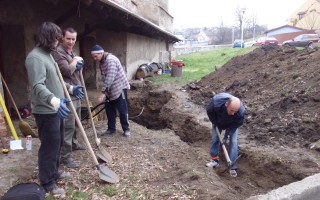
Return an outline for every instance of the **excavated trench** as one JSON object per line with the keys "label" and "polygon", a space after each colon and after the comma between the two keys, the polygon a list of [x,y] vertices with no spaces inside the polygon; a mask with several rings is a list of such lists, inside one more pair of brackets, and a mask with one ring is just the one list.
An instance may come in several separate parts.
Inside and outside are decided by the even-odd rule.
{"label": "excavated trench", "polygon": [[[188,94],[180,90],[168,89],[164,89],[159,86],[152,86],[139,82],[134,84],[129,94],[129,111],[131,120],[150,129],[158,130],[168,128],[175,131],[182,141],[200,150],[200,154],[209,156],[209,148],[211,136],[211,128],[203,108],[188,101]],[[277,188],[302,179],[314,173],[308,166],[308,162],[306,162],[306,167],[304,170],[290,166],[295,162],[290,155],[283,153],[276,154],[270,153],[266,147],[260,148],[253,143],[246,140],[245,135],[239,136],[239,152],[242,156],[239,162],[241,177],[237,181],[243,182],[243,187],[239,187],[239,184],[235,184],[234,180],[229,178],[222,178],[223,183],[233,188],[235,193],[239,193],[243,196],[248,197],[258,194],[262,194]],[[253,189],[244,188],[246,185]],[[222,161],[224,162],[224,156],[222,153]],[[228,176],[227,172],[221,176]],[[309,162],[312,167],[315,163]],[[207,160],[204,160],[203,166]],[[207,170],[205,166],[203,170]]]}

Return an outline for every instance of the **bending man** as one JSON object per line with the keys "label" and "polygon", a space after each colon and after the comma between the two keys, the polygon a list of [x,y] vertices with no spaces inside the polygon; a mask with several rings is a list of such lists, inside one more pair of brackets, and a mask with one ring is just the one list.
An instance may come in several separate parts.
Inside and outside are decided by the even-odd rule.
{"label": "bending man", "polygon": [[[207,114],[213,126],[212,131],[212,136],[210,152],[211,156],[211,161],[205,166],[214,168],[219,166],[219,158],[220,142],[216,131],[218,130],[221,133],[222,130],[226,130],[224,137],[224,142],[226,142],[229,136],[230,139],[229,154],[231,162],[235,161],[238,156],[238,128],[242,125],[244,121],[245,109],[242,103],[239,98],[235,97],[230,94],[226,93],[219,93],[213,97],[211,101],[207,107]],[[230,176],[236,177],[237,175],[238,163],[235,163],[230,170]]]}

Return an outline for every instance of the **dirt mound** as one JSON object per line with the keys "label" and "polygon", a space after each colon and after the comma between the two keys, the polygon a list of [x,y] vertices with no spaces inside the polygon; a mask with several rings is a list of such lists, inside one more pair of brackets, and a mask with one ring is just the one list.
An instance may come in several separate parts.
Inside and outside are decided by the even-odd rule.
{"label": "dirt mound", "polygon": [[[129,97],[129,109],[131,114],[138,114],[140,109],[145,108],[141,115],[133,120],[151,129],[157,129],[170,128],[180,139],[191,147],[186,155],[189,168],[197,171],[199,187],[193,185],[196,192],[195,197],[199,199],[244,199],[252,195],[264,193],[276,188],[302,179],[319,171],[318,151],[320,150],[320,135],[318,122],[320,96],[318,92],[320,88],[320,84],[318,61],[320,57],[320,51],[313,49],[298,50],[279,46],[269,45],[258,48],[246,55],[235,57],[215,72],[204,77],[199,81],[187,85],[182,88],[178,88],[171,85],[161,86],[155,86],[146,82],[138,82],[138,86],[131,89]],[[209,152],[211,134],[211,125],[206,115],[205,106],[215,93],[228,92],[237,96],[244,102],[246,109],[245,125],[240,128],[239,141],[239,151],[242,157],[239,161],[239,175],[237,179],[230,179],[227,174],[220,176],[207,170],[204,165],[210,157]],[[172,156],[166,157],[170,162],[185,163],[186,157]],[[209,179],[211,183],[222,184],[212,190],[206,181]],[[188,183],[190,182],[186,178],[178,181]],[[219,196],[227,193],[231,196]],[[188,170],[185,165],[181,169]],[[222,160],[224,155],[220,152]]]}
{"label": "dirt mound", "polygon": [[248,135],[248,139],[254,140],[261,145],[285,145],[290,147],[294,147],[298,146],[307,148],[313,146],[312,144],[320,139],[319,117],[320,109],[320,67],[319,63],[320,57],[320,52],[316,49],[309,49],[299,50],[272,45],[267,45],[256,49],[249,54],[234,58],[227,63],[219,70],[204,77],[199,81],[195,83],[197,90],[192,90],[191,87],[186,87],[190,95],[192,101],[197,104],[205,106],[214,93],[224,92],[225,91],[239,97],[244,102],[247,112],[244,128]]}

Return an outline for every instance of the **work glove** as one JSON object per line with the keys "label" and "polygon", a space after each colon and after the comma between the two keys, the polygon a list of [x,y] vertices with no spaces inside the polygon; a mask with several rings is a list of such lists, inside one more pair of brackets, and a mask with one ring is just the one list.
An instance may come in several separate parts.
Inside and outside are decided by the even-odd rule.
{"label": "work glove", "polygon": [[65,119],[68,115],[70,112],[70,111],[66,105],[66,103],[70,102],[71,101],[70,99],[62,98],[60,100],[60,106],[58,110],[57,114],[60,119]]}
{"label": "work glove", "polygon": [[77,56],[73,57],[77,60],[76,69],[79,71],[83,68],[84,62],[83,58],[79,56]]}
{"label": "work glove", "polygon": [[76,65],[76,69],[79,71],[83,68],[84,62],[83,60],[79,61],[78,61]]}
{"label": "work glove", "polygon": [[82,99],[84,97],[84,93],[82,91],[83,86],[74,85],[73,87],[72,94],[79,99]]}

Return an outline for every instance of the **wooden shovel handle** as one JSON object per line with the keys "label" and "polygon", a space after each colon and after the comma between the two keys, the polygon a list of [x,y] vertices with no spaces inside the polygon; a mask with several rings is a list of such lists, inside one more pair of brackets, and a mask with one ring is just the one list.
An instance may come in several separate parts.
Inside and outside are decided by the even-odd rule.
{"label": "wooden shovel handle", "polygon": [[[98,161],[96,157],[89,141],[85,133],[85,131],[80,120],[78,115],[72,102],[69,102],[69,104],[71,108],[72,113],[76,116],[75,117],[78,127],[80,130],[91,155],[93,159],[95,165],[97,166],[99,165]],[[56,68],[57,73],[59,77],[59,79],[63,87],[64,91],[65,94],[67,98],[71,100],[71,98],[67,89],[64,81],[57,63],[56,63],[51,54],[50,55],[53,61]]]}
{"label": "wooden shovel handle", "polygon": [[22,119],[20,115],[20,113],[16,105],[14,100],[8,87],[2,75],[1,75],[3,83],[5,87],[12,102],[14,106],[15,110],[16,111],[20,121],[22,121]]}
{"label": "wooden shovel handle", "polygon": [[230,165],[231,163],[231,161],[227,150],[224,143],[223,144],[222,134],[218,132],[220,131],[216,128],[216,131],[220,142],[222,146],[223,151],[226,158],[227,163]]}
{"label": "wooden shovel handle", "polygon": [[82,69],[80,71],[80,76],[83,88],[84,93],[85,95],[87,106],[87,107],[89,114],[90,119],[94,134],[95,140],[97,144],[98,148],[99,146],[99,145],[97,141],[98,139],[96,130],[92,114],[89,102],[89,100],[85,84],[83,76]]}

